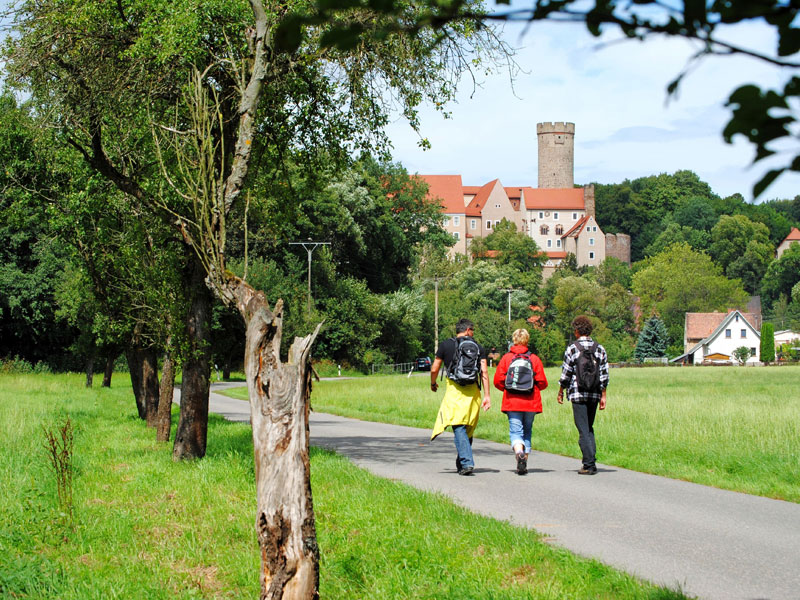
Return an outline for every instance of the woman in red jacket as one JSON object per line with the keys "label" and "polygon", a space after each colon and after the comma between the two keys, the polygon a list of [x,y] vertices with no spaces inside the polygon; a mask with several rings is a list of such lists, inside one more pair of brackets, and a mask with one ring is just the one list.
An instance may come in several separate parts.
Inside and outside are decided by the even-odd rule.
{"label": "woman in red jacket", "polygon": [[501,410],[508,416],[510,441],[517,460],[517,474],[522,475],[527,474],[527,460],[531,450],[531,433],[535,414],[542,412],[541,391],[547,388],[548,384],[540,358],[528,350],[529,334],[526,329],[517,329],[512,335],[512,345],[509,352],[502,357],[495,373],[493,382],[495,387],[503,392],[502,405]]}

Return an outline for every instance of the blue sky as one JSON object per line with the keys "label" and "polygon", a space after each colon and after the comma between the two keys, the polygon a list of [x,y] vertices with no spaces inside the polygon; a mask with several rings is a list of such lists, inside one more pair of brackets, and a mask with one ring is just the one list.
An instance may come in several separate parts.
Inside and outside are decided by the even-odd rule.
{"label": "blue sky", "polygon": [[[750,201],[753,185],[768,168],[768,163],[750,166],[754,150],[742,139],[727,145],[720,134],[730,115],[724,105],[730,93],[741,84],[754,82],[764,86],[779,86],[789,73],[747,57],[708,57],[685,77],[677,97],[667,98],[666,86],[680,73],[698,47],[684,40],[657,38],[644,42],[630,41],[609,44],[617,35],[592,38],[580,24],[536,23],[523,35],[521,25],[506,25],[502,37],[518,50],[517,60],[523,72],[518,73],[512,87],[507,71],[483,78],[477,90],[466,77],[460,87],[457,101],[448,107],[453,117],[447,120],[430,107],[423,108],[421,134],[432,142],[432,150],[419,149],[417,136],[401,118],[387,128],[394,147],[393,157],[414,174],[461,174],[466,185],[479,185],[498,177],[506,185],[537,185],[536,122],[567,121],[575,123],[575,183],[615,183],[632,178],[684,169],[693,170],[722,197],[738,192]],[[769,29],[754,23],[735,27],[724,34],[753,48],[774,49],[774,39]],[[800,175],[784,175],[758,199],[793,198],[800,193]],[[783,154],[777,162],[788,163],[791,155]]]}

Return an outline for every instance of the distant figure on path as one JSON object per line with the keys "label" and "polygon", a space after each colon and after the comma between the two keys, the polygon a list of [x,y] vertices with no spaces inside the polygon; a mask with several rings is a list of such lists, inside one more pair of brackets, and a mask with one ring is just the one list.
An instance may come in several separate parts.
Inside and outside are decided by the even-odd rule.
{"label": "distant figure on path", "polygon": [[[481,405],[486,412],[491,406],[486,350],[474,341],[474,324],[469,319],[461,319],[456,325],[456,337],[444,340],[437,350],[430,372],[432,392],[438,391],[438,384],[436,380],[443,363],[447,366],[447,387],[437,417],[431,438],[432,441],[449,426],[452,427],[457,454],[456,463],[458,475],[471,475],[475,467],[471,448],[474,431],[477,426]],[[481,403],[481,390],[483,390],[483,400]]]}
{"label": "distant figure on path", "polygon": [[571,324],[576,341],[567,346],[564,356],[561,375],[559,381],[560,387],[557,397],[558,404],[563,404],[564,389],[568,389],[568,398],[572,404],[574,421],[579,433],[579,444],[582,454],[582,468],[577,472],[582,475],[593,475],[597,473],[596,462],[596,447],[593,426],[597,409],[603,410],[606,406],[606,390],[609,380],[608,360],[605,349],[589,337],[593,329],[591,322],[586,316],[577,316]]}
{"label": "distant figure on path", "polygon": [[493,385],[503,392],[501,411],[507,415],[509,423],[509,433],[510,443],[515,454],[518,475],[527,474],[527,463],[531,448],[532,427],[536,413],[542,413],[541,391],[547,388],[548,384],[541,359],[528,349],[529,333],[526,329],[519,328],[513,332],[511,350],[501,358],[494,376]]}

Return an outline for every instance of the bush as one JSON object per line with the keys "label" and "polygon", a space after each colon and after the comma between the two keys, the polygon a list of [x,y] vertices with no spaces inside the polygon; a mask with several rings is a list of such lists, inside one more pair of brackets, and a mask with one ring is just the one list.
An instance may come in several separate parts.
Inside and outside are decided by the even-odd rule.
{"label": "bush", "polygon": [[45,363],[40,361],[34,364],[33,364],[17,356],[13,358],[0,359],[0,373],[9,374],[34,374],[51,373],[52,369]]}

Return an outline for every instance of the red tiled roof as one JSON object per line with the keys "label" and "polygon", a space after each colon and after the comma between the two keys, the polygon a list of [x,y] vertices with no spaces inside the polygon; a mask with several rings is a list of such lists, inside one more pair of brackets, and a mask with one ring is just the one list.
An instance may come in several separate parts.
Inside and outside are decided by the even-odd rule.
{"label": "red tiled roof", "polygon": [[[685,318],[685,334],[687,340],[702,340],[709,336],[722,322],[732,311],[724,313],[723,312],[707,313],[686,313]],[[759,315],[752,313],[741,313],[744,318],[755,328],[759,321]]]}
{"label": "red tiled roof", "polygon": [[461,175],[415,175],[429,185],[429,198],[439,198],[443,207],[443,211],[447,214],[465,214],[464,197]]}
{"label": "red tiled roof", "polygon": [[800,240],[800,231],[797,227],[793,227],[789,234],[787,236],[784,241]]}
{"label": "red tiled roof", "polygon": [[526,208],[530,210],[534,209],[538,210],[543,209],[558,209],[565,210],[570,209],[581,210],[585,210],[584,193],[583,188],[543,189],[526,187],[522,189],[524,193]]}
{"label": "red tiled roof", "polygon": [[491,192],[494,186],[499,180],[495,179],[480,187],[477,191],[475,196],[466,208],[466,215],[473,217],[480,217],[482,209],[484,208]]}
{"label": "red tiled roof", "polygon": [[574,237],[578,237],[586,223],[587,223],[590,217],[589,215],[586,215],[580,219],[565,233],[561,237],[562,239],[570,236]]}
{"label": "red tiled roof", "polygon": [[561,259],[566,258],[567,254],[567,252],[563,251],[552,251],[554,252],[547,251],[546,254],[549,258],[556,259]]}

